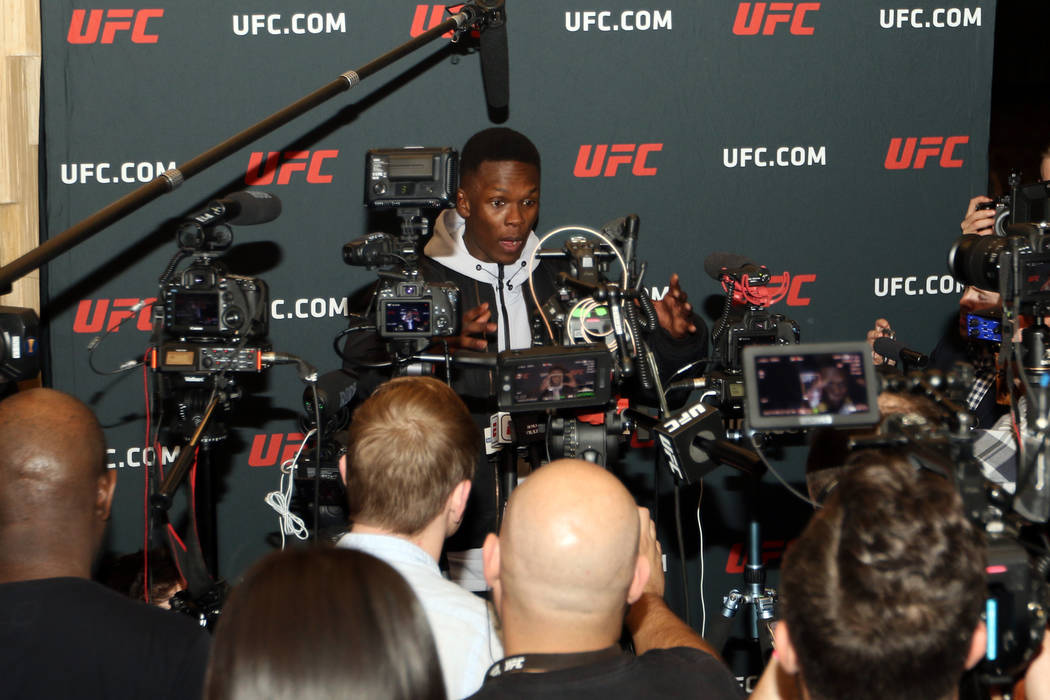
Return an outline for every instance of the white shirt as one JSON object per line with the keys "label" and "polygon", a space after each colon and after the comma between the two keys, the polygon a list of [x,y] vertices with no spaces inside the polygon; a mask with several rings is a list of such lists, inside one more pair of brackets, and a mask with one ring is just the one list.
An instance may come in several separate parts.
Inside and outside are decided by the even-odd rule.
{"label": "white shirt", "polygon": [[369,534],[347,533],[339,539],[337,546],[366,552],[389,564],[403,576],[421,603],[433,633],[449,698],[465,698],[480,688],[489,667],[503,656],[502,645],[494,626],[495,614],[486,601],[442,577],[439,567],[430,555],[413,543],[395,536]]}

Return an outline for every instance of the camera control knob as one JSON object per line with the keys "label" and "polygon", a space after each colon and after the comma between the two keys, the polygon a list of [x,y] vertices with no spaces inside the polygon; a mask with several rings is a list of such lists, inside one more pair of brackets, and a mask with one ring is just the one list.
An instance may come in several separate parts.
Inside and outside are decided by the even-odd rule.
{"label": "camera control knob", "polygon": [[223,316],[223,321],[226,326],[230,328],[240,328],[243,323],[243,317],[239,309],[235,308],[230,308]]}
{"label": "camera control knob", "polygon": [[382,195],[386,193],[388,188],[386,181],[379,181],[374,184],[372,188],[374,193],[377,195]]}

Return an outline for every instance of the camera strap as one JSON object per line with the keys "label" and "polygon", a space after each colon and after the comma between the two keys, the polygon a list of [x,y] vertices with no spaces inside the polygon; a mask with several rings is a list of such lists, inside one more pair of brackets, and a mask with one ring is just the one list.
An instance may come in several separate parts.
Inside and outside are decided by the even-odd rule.
{"label": "camera strap", "polygon": [[485,682],[507,674],[526,672],[544,672],[555,671],[592,664],[607,659],[611,659],[619,656],[624,653],[618,644],[613,645],[599,650],[571,653],[558,653],[524,654],[507,657],[493,664],[487,672]]}

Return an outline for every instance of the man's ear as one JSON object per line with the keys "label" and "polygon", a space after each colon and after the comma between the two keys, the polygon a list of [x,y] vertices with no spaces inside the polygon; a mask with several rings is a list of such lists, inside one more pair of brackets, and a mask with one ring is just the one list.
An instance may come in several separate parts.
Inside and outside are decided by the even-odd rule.
{"label": "man's ear", "polygon": [[967,670],[973,668],[986,655],[987,647],[987,628],[984,621],[979,621],[975,630],[967,656],[965,666]]}
{"label": "man's ear", "polygon": [[494,592],[498,589],[501,563],[500,559],[501,557],[499,537],[494,533],[489,533],[486,538],[482,548],[483,566],[484,576],[488,585],[492,588]]}
{"label": "man's ear", "polygon": [[100,520],[107,521],[110,517],[111,508],[116,482],[117,475],[116,470],[107,468],[106,472],[98,477],[96,489],[95,511]]}
{"label": "man's ear", "polygon": [[462,521],[467,504],[471,488],[471,481],[465,480],[457,484],[447,499],[445,511],[447,515],[446,529],[448,537],[454,533],[459,527]]}
{"label": "man's ear", "polygon": [[637,601],[643,593],[651,575],[650,563],[646,557],[639,555],[637,558],[633,576],[627,594],[627,598],[626,602],[630,605]]}
{"label": "man's ear", "polygon": [[338,467],[342,482],[345,487],[346,484],[346,480],[347,458],[345,454],[340,456],[338,463]]}
{"label": "man's ear", "polygon": [[797,674],[799,670],[797,654],[791,641],[788,626],[783,620],[779,620],[774,629],[774,643],[775,651],[779,664],[784,671],[790,674]]}
{"label": "man's ear", "polygon": [[456,198],[456,211],[462,218],[467,219],[470,217],[471,213],[469,200],[464,189],[458,187]]}

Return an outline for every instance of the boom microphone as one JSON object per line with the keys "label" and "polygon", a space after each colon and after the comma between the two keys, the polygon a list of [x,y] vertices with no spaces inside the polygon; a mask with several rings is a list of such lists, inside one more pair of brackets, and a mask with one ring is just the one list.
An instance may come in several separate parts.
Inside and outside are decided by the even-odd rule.
{"label": "boom microphone", "polygon": [[476,4],[485,12],[486,19],[480,33],[480,58],[485,97],[489,109],[495,111],[507,109],[509,101],[509,75],[505,4],[504,0],[478,0]]}
{"label": "boom microphone", "polygon": [[898,362],[909,367],[918,368],[923,368],[928,365],[929,357],[924,354],[905,347],[901,342],[882,335],[873,342],[873,350],[881,356]]}
{"label": "boom microphone", "polygon": [[269,192],[258,190],[244,190],[211,202],[203,209],[190,215],[187,220],[203,228],[222,223],[233,225],[255,225],[273,221],[280,215],[282,208],[279,198]]}

